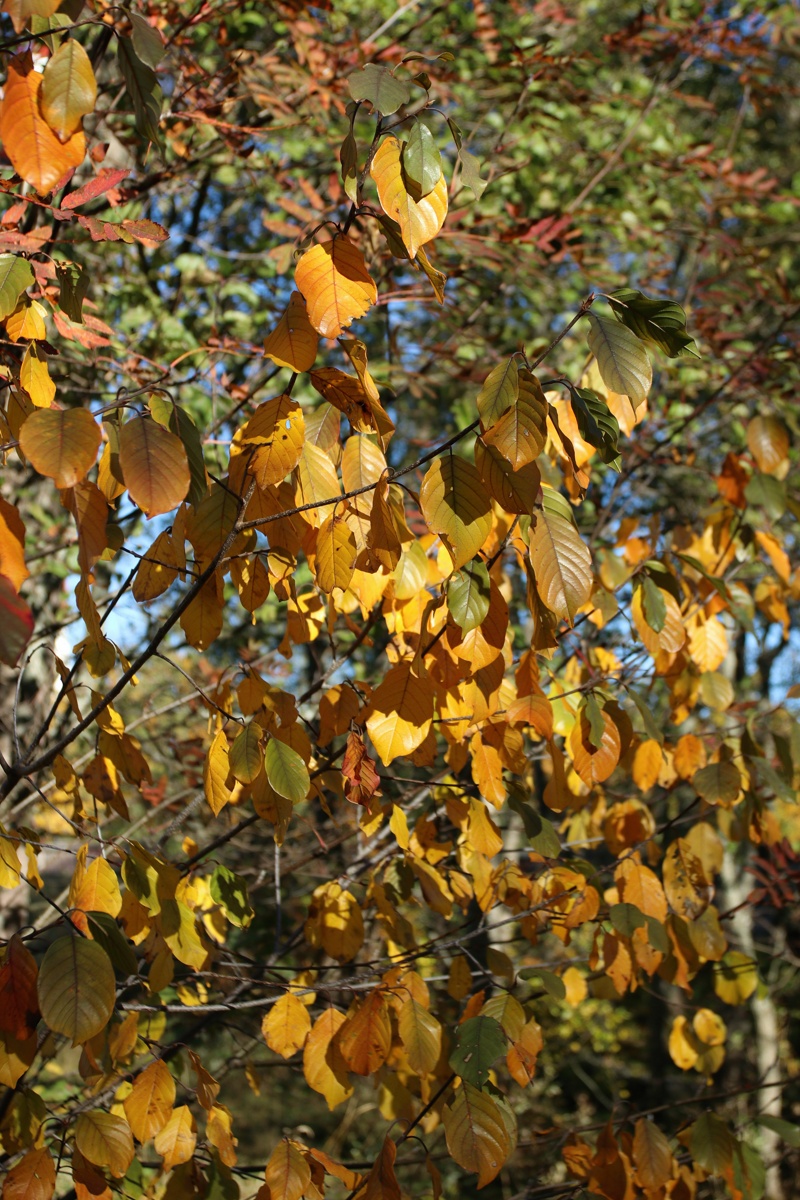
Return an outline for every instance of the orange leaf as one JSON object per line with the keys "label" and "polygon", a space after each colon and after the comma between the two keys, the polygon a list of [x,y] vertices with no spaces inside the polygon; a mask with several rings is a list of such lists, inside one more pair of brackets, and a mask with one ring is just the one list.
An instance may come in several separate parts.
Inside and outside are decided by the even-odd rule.
{"label": "orange leaf", "polygon": [[154,1138],[154,1149],[163,1158],[165,1169],[170,1170],[175,1166],[187,1162],[192,1158],[196,1144],[196,1126],[194,1118],[188,1106],[184,1105],[175,1109],[167,1123]]}
{"label": "orange leaf", "polygon": [[119,463],[131,498],[148,517],[164,514],[177,507],[187,494],[190,483],[190,471],[186,451],[180,439],[149,417],[137,417],[126,422],[120,429]]}
{"label": "orange leaf", "polygon": [[262,1031],[268,1046],[276,1053],[285,1059],[290,1058],[295,1052],[303,1047],[311,1027],[311,1022],[307,1008],[297,996],[287,992],[272,1007],[262,1020]]}
{"label": "orange leaf", "polygon": [[0,138],[16,172],[40,194],[47,194],[69,169],[82,163],[85,153],[85,138],[81,131],[75,132],[63,145],[41,114],[38,94],[44,77],[34,70],[31,55],[27,53],[10,60],[0,115]]}
{"label": "orange leaf", "polygon": [[290,297],[288,305],[275,327],[266,339],[264,345],[264,354],[279,366],[286,367],[298,373],[308,371],[316,360],[319,336],[309,320],[305,300],[299,291],[293,291]]}
{"label": "orange leaf", "polygon": [[89,411],[84,409],[61,410],[53,409],[41,409],[30,414],[22,426],[20,433],[20,448],[40,474],[50,477],[60,489],[73,487],[85,476],[95,462],[101,439],[101,430]]}
{"label": "orange leaf", "polygon": [[142,1143],[153,1137],[163,1129],[172,1115],[176,1092],[175,1082],[166,1064],[160,1060],[155,1060],[135,1080],[131,1091],[122,1103],[134,1136]]}
{"label": "orange leaf", "polygon": [[334,1037],[345,1020],[344,1014],[332,1007],[323,1012],[314,1024],[304,1047],[303,1068],[306,1081],[313,1090],[323,1095],[331,1111],[350,1097],[353,1090],[348,1081],[345,1066],[337,1047],[332,1045]]}
{"label": "orange leaf", "polygon": [[8,1173],[3,1184],[3,1200],[50,1200],[54,1193],[56,1180],[55,1167],[49,1149],[31,1149]]}
{"label": "orange leaf", "polygon": [[391,1046],[391,1029],[385,996],[377,989],[366,999],[356,1004],[349,1014],[338,1035],[338,1046],[348,1069],[360,1075],[374,1074],[385,1062]]}

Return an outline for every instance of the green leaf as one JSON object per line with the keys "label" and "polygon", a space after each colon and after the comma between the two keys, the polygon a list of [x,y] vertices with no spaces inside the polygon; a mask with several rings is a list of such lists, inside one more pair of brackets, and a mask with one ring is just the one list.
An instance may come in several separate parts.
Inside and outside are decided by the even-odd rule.
{"label": "green leaf", "polygon": [[683,308],[674,301],[648,298],[641,291],[630,289],[620,289],[609,295],[609,302],[618,320],[639,337],[654,344],[671,358],[686,352],[699,357],[694,340],[686,331],[686,317]]}
{"label": "green leaf", "polygon": [[653,949],[663,954],[668,954],[670,947],[670,943],[669,936],[665,927],[657,918],[650,916],[646,916],[645,920],[648,932],[648,939],[649,943]]}
{"label": "green leaf", "polygon": [[443,171],[441,156],[432,133],[425,123],[418,118],[412,127],[409,137],[402,151],[402,166],[407,181],[413,185],[417,195],[409,189],[414,199],[418,200],[432,191],[441,177]]}
{"label": "green leaf", "polygon": [[28,261],[20,256],[9,254],[1,254],[0,259],[0,320],[6,318],[16,309],[20,296],[34,281],[33,269]]}
{"label": "green leaf", "polygon": [[56,273],[60,287],[59,306],[69,319],[76,323],[83,323],[82,305],[89,285],[89,276],[78,263],[64,261],[56,261]]}
{"label": "green leaf", "polygon": [[759,1154],[744,1141],[737,1146],[734,1164],[734,1185],[741,1193],[744,1200],[760,1200],[764,1193],[766,1181],[766,1169],[763,1160]]}
{"label": "green leaf", "polygon": [[750,506],[763,509],[771,520],[776,521],[782,517],[787,507],[787,497],[785,483],[772,476],[758,472],[754,472],[744,489],[745,498]]}
{"label": "green leaf", "polygon": [[793,1148],[800,1148],[800,1127],[785,1120],[768,1115],[757,1116],[758,1123],[775,1132],[785,1143]]}
{"label": "green leaf", "polygon": [[602,713],[602,707],[594,694],[590,693],[585,698],[582,705],[582,710],[587,720],[589,727],[589,740],[591,745],[598,750],[602,747],[605,730],[605,724]]}
{"label": "green leaf", "polygon": [[609,917],[614,928],[621,936],[628,938],[632,937],[635,930],[646,925],[646,918],[639,908],[630,903],[618,903],[611,906],[609,910]]}
{"label": "green leaf", "polygon": [[478,1016],[467,1020],[457,1027],[455,1034],[455,1044],[449,1059],[449,1065],[463,1080],[477,1087],[481,1087],[488,1081],[490,1068],[497,1059],[506,1052],[508,1043],[501,1026],[495,1018],[484,1016]]}
{"label": "green leaf", "polygon": [[341,174],[344,190],[352,203],[357,203],[358,148],[357,143],[351,130],[343,141],[340,152]]}
{"label": "green leaf", "polygon": [[247,887],[244,879],[220,863],[215,869],[210,880],[210,893],[215,902],[221,906],[230,922],[240,928],[246,928],[251,922],[255,914],[249,902]]}
{"label": "green leaf", "polygon": [[88,940],[75,934],[60,937],[50,945],[42,961],[37,981],[38,1000],[43,1019],[50,1029],[71,1039],[73,1046],[82,1044],[106,1027],[113,1011],[116,997],[114,971],[108,955],[98,942]]}
{"label": "green leaf", "polygon": [[650,706],[645,698],[636,690],[628,685],[627,690],[630,697],[634,702],[639,711],[643,721],[644,726],[649,738],[656,740],[662,746],[664,739],[664,734],[662,729],[655,720]]}
{"label": "green leaf", "polygon": [[557,858],[561,851],[561,844],[556,830],[551,822],[542,817],[530,803],[526,801],[518,786],[512,784],[509,790],[508,802],[511,809],[521,817],[525,831],[531,845],[536,852],[547,858]]}
{"label": "green leaf", "polygon": [[410,100],[411,94],[409,85],[395,78],[387,68],[371,63],[356,71],[346,79],[350,93],[354,100],[366,100],[383,116],[391,115]]}
{"label": "green leaf", "polygon": [[142,62],[136,53],[131,39],[121,35],[118,39],[118,58],[128,94],[133,104],[136,128],[142,136],[155,143],[159,143],[159,130],[163,93],[155,74],[149,66]]}
{"label": "green leaf", "polygon": [[132,35],[133,47],[139,59],[148,67],[155,69],[163,58],[165,53],[165,46],[159,31],[138,13],[128,12],[132,25]]}
{"label": "green leaf", "polygon": [[659,633],[663,630],[666,622],[667,612],[666,602],[662,590],[657,586],[649,575],[644,575],[641,582],[642,592],[642,611],[647,623],[654,632]]}
{"label": "green leaf", "polygon": [[520,978],[527,980],[534,978],[538,978],[543,988],[552,998],[560,1001],[566,999],[566,986],[558,975],[538,967],[525,968],[518,972]]}
{"label": "green leaf", "polygon": [[571,394],[573,410],[581,437],[598,451],[602,460],[616,470],[621,466],[618,451],[619,425],[605,400],[590,389],[576,388]]}
{"label": "green leaf", "polygon": [[480,626],[487,615],[490,607],[490,582],[488,570],[483,560],[476,558],[451,577],[446,591],[447,606],[453,619],[465,635]]}
{"label": "green leaf", "polygon": [[229,753],[229,762],[230,770],[236,779],[245,784],[252,783],[260,773],[264,759],[261,742],[264,736],[264,730],[256,721],[252,721],[238,733],[231,746]]}
{"label": "green leaf", "polygon": [[652,380],[652,368],[642,342],[625,327],[617,322],[590,312],[588,315],[591,327],[588,340],[590,350],[595,356],[603,382],[612,391],[627,395],[635,408],[645,402]]}
{"label": "green leaf", "polygon": [[126,977],[138,975],[138,960],[133,949],[114,918],[107,913],[97,912],[87,912],[86,917],[93,940],[105,950],[115,969]]}
{"label": "green leaf", "polygon": [[277,794],[297,804],[305,798],[310,786],[310,779],[306,765],[301,756],[291,747],[273,737],[268,742],[265,754],[265,767],[268,781]]}
{"label": "green leaf", "polygon": [[481,178],[480,172],[482,164],[477,157],[468,151],[461,149],[458,154],[458,158],[461,165],[461,177],[465,185],[471,189],[476,199],[480,200],[490,181]]}
{"label": "green leaf", "polygon": [[690,1149],[695,1161],[705,1170],[712,1174],[721,1174],[732,1164],[736,1141],[725,1123],[713,1113],[707,1112],[700,1117],[691,1128]]}

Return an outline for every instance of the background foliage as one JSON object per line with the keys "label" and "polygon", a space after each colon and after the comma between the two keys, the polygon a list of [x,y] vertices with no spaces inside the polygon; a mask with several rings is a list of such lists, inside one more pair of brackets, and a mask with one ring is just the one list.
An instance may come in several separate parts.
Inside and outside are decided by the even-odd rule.
{"label": "background foliage", "polygon": [[185,1196],[278,1198],[428,1195],[663,1197],[792,1195],[797,1145],[798,724],[796,719],[798,278],[797,5],[704,3],[349,3],[4,0],[0,284],[4,475],[0,515],[0,792],[0,1136],[5,1198]]}

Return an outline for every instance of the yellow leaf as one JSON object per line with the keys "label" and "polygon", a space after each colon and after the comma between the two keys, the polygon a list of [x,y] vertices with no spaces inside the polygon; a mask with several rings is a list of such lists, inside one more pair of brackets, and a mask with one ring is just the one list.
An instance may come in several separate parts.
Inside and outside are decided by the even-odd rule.
{"label": "yellow leaf", "polygon": [[139,603],[150,601],[163,594],[178,577],[181,563],[170,532],[166,530],[160,533],[139,563],[133,583],[132,590],[134,598]]}
{"label": "yellow leaf", "polygon": [[349,1084],[345,1067],[334,1041],[335,1036],[345,1020],[344,1014],[332,1007],[323,1012],[313,1025],[305,1044],[303,1062],[304,1076],[310,1088],[324,1096],[330,1111],[349,1098],[353,1090]]}
{"label": "yellow leaf", "polygon": [[307,1007],[295,996],[287,991],[270,1009],[262,1020],[262,1031],[268,1046],[286,1060],[304,1046],[308,1034],[311,1028],[311,1023]]}
{"label": "yellow leaf", "polygon": [[47,360],[39,357],[35,342],[27,347],[20,366],[20,383],[36,407],[48,409],[55,397],[56,388],[50,376]]}
{"label": "yellow leaf", "polygon": [[513,1079],[522,1087],[527,1086],[534,1077],[537,1058],[543,1047],[542,1031],[535,1019],[532,1018],[526,1022],[518,1036],[514,1038],[506,1056],[507,1067]]}
{"label": "yellow leaf", "polygon": [[120,913],[122,902],[118,879],[113,869],[105,859],[96,858],[85,871],[78,865],[70,886],[68,901],[69,907],[86,912],[103,912],[115,917]]}
{"label": "yellow leaf", "polygon": [[262,741],[265,733],[256,721],[252,721],[241,729],[234,740],[227,755],[229,770],[237,780],[245,784],[253,782],[260,773],[264,760]]}
{"label": "yellow leaf", "polygon": [[415,999],[409,998],[403,1005],[400,1011],[398,1024],[400,1036],[411,1068],[418,1074],[424,1077],[433,1072],[440,1058],[442,1032],[441,1025],[437,1018]]}
{"label": "yellow leaf", "polygon": [[34,70],[31,55],[26,53],[13,58],[8,64],[8,73],[0,115],[0,139],[15,171],[41,195],[47,194],[69,169],[82,163],[85,153],[85,139],[83,133],[78,130],[63,145],[40,113],[39,94],[43,76]]}
{"label": "yellow leaf", "polygon": [[635,588],[631,604],[631,613],[634,625],[645,647],[651,655],[655,656],[661,651],[668,653],[675,653],[683,646],[686,636],[679,606],[673,595],[664,589],[659,589],[666,608],[665,624],[660,632],[655,632],[645,619],[642,598],[643,588]]}
{"label": "yellow leaf", "polygon": [[[328,455],[322,449],[307,441],[302,448],[296,470],[296,477],[298,494],[297,498],[298,504],[320,505],[326,507],[323,503],[341,495],[341,488],[335,468]],[[311,524],[318,525],[320,521],[320,509],[313,508],[303,515]]]}
{"label": "yellow leaf", "polygon": [[189,1107],[185,1105],[176,1108],[167,1123],[154,1138],[154,1148],[164,1161],[164,1169],[169,1170],[178,1165],[187,1162],[192,1158],[196,1144],[196,1123]]}
{"label": "yellow leaf", "polygon": [[463,1081],[443,1113],[443,1120],[448,1150],[457,1164],[467,1171],[477,1173],[479,1189],[485,1186],[498,1175],[514,1146],[516,1139],[511,1137],[498,1102],[490,1095]]}
{"label": "yellow leaf", "polygon": [[161,1060],[155,1060],[135,1079],[131,1092],[124,1098],[123,1107],[132,1131],[137,1140],[143,1143],[156,1135],[167,1123],[171,1117],[176,1096],[176,1087],[175,1082],[166,1064]]}
{"label": "yellow leaf", "polygon": [[373,158],[370,173],[376,184],[381,205],[388,216],[400,225],[402,238],[411,258],[415,259],[418,248],[435,238],[444,223],[448,208],[447,183],[442,173],[432,190],[418,201],[414,200],[406,188],[401,159],[402,146],[398,139],[391,135],[383,140]]}
{"label": "yellow leaf", "polygon": [[357,554],[356,541],[344,517],[335,515],[326,519],[319,528],[316,546],[315,573],[317,586],[324,594],[329,594],[337,588],[344,591],[349,585],[353,576]]}
{"label": "yellow leaf", "polygon": [[384,765],[388,766],[395,758],[409,756],[427,737],[433,717],[433,690],[430,684],[414,674],[410,662],[401,662],[388,671],[382,682],[373,694],[366,723],[369,735]]}
{"label": "yellow leaf", "polygon": [[425,476],[420,493],[420,501],[423,515],[430,529],[441,537],[446,545],[455,570],[459,569],[477,554],[490,534],[492,526],[490,503],[476,468],[461,456],[451,453],[433,461]]}
{"label": "yellow leaf", "polygon": [[701,672],[711,672],[716,670],[724,660],[728,651],[728,640],[725,628],[714,616],[707,619],[698,614],[687,623],[689,651],[693,660]]}
{"label": "yellow leaf", "polygon": [[25,537],[25,526],[16,507],[0,496],[0,574],[5,575],[17,590],[28,577],[30,573],[25,563],[24,555]]}
{"label": "yellow leaf", "polygon": [[237,1159],[236,1148],[239,1140],[232,1134],[232,1117],[230,1111],[224,1106],[214,1105],[208,1113],[206,1127],[206,1137],[208,1142],[215,1147],[221,1160],[227,1167],[231,1168],[236,1165]]}
{"label": "yellow leaf", "polygon": [[377,300],[377,289],[368,272],[361,251],[344,235],[337,235],[333,240],[314,246],[303,254],[297,264],[295,276],[297,287],[305,298],[311,323],[324,338],[335,338],[356,319],[364,315]]}
{"label": "yellow leaf", "polygon": [[73,1045],[84,1043],[105,1028],[112,1014],[116,997],[114,971],[108,955],[97,943],[78,936],[65,936],[59,938],[50,945],[41,963],[37,984],[39,1003],[43,1019],[50,1029],[71,1039]]}
{"label": "yellow leaf", "polygon": [[674,912],[684,920],[694,920],[704,912],[710,902],[713,890],[706,879],[701,862],[693,852],[688,841],[683,838],[677,838],[670,845],[665,855],[662,868],[663,884],[667,899]]}
{"label": "yellow leaf", "polygon": [[543,488],[542,509],[535,514],[535,522],[530,529],[530,560],[535,574],[537,591],[544,605],[560,618],[572,622],[577,612],[590,597],[592,585],[592,572],[591,555],[574,524],[569,504],[560,494],[548,486]]}
{"label": "yellow leaf", "polygon": [[93,111],[97,96],[97,85],[90,59],[82,45],[76,39],[72,38],[59,46],[46,65],[42,78],[40,97],[41,112],[47,123],[63,144],[81,127],[83,117]]}
{"label": "yellow leaf", "polygon": [[313,892],[305,927],[306,940],[313,946],[321,946],[324,951],[339,962],[345,962],[354,958],[363,943],[364,929],[361,909],[352,893],[343,889],[337,882],[333,881],[321,885]]}
{"label": "yellow leaf", "polygon": [[275,327],[265,340],[263,353],[279,366],[288,368],[297,373],[309,371],[316,359],[318,346],[318,335],[308,318],[305,300],[299,291],[292,291],[288,305]]}
{"label": "yellow leaf", "polygon": [[206,650],[216,639],[222,631],[223,623],[223,590],[221,573],[218,569],[203,585],[199,592],[180,616],[180,625],[190,645],[197,650]]}
{"label": "yellow leaf", "polygon": [[654,739],[648,739],[639,744],[635,752],[632,770],[633,779],[637,786],[644,792],[648,791],[657,783],[663,763],[663,754],[660,744]]}
{"label": "yellow leaf", "polygon": [[75,1144],[83,1156],[95,1166],[108,1168],[111,1174],[117,1178],[121,1178],[125,1175],[134,1155],[134,1146],[131,1131],[126,1121],[120,1117],[100,1110],[92,1110],[79,1115],[75,1124]]}
{"label": "yellow leaf", "polygon": [[290,1139],[284,1137],[275,1147],[265,1167],[265,1179],[269,1189],[270,1200],[298,1200],[306,1194],[311,1178],[310,1167],[305,1157]]}
{"label": "yellow leaf", "polygon": [[759,470],[767,474],[780,476],[781,468],[788,457],[790,444],[787,428],[781,420],[775,417],[758,415],[749,421],[747,428],[747,444]]}
{"label": "yellow leaf", "polygon": [[242,430],[241,439],[242,451],[248,458],[248,471],[262,489],[279,484],[298,464],[305,437],[305,425],[301,407],[290,396],[282,395],[260,405]]}
{"label": "yellow leaf", "polygon": [[177,507],[186,496],[190,483],[190,472],[186,451],[180,438],[149,417],[140,416],[127,421],[120,429],[119,461],[125,483],[131,498],[142,510],[148,518],[166,513]]}
{"label": "yellow leaf", "polygon": [[19,441],[22,451],[39,473],[53,479],[58,488],[70,488],[79,482],[94,464],[101,441],[101,429],[87,409],[58,410],[54,409],[39,409],[28,416],[21,428]]}
{"label": "yellow leaf", "polygon": [[604,727],[600,747],[595,747],[589,739],[589,722],[583,712],[576,722],[569,739],[569,745],[575,769],[581,780],[588,786],[605,781],[613,772],[619,761],[621,749],[620,733],[612,718],[605,710],[600,710]]}

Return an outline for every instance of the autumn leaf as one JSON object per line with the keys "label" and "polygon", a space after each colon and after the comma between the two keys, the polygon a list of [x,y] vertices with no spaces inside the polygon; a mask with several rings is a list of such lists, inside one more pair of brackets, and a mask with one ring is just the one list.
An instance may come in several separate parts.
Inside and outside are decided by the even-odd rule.
{"label": "autumn leaf", "polygon": [[335,338],[356,319],[364,315],[377,299],[376,287],[366,268],[361,252],[347,237],[341,235],[332,240],[315,246],[306,252],[298,261],[295,276],[297,288],[305,299],[311,324],[324,338]]}
{"label": "autumn leaf", "polygon": [[[48,193],[70,168],[77,166],[83,161],[86,147],[83,133],[77,130],[62,143],[50,127],[40,109],[40,92],[44,77],[34,70],[30,54],[23,54],[10,61],[0,113],[0,138],[16,172],[41,195]],[[63,117],[59,115],[59,121],[64,128]]]}

